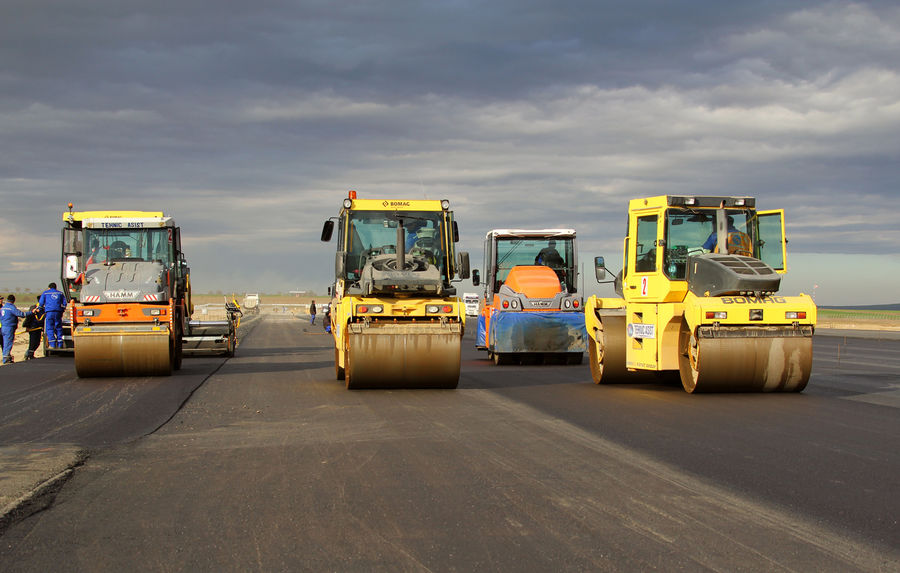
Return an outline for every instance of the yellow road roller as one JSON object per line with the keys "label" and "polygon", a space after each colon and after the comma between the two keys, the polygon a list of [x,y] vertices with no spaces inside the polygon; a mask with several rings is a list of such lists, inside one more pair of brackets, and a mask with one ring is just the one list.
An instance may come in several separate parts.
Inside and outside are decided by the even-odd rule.
{"label": "yellow road roller", "polygon": [[465,306],[457,295],[453,280],[470,278],[469,253],[454,251],[460,235],[448,200],[410,200],[360,199],[354,190],[344,200],[338,216],[324,222],[321,239],[330,242],[337,222],[337,246],[334,284],[331,288],[330,318],[334,344],[336,379],[345,380],[347,388],[457,388],[460,371],[460,350],[465,321]]}
{"label": "yellow road roller", "polygon": [[598,282],[614,282],[617,298],[590,297],[584,307],[591,375],[596,383],[619,383],[640,378],[640,373],[678,371],[686,392],[801,392],[807,385],[812,365],[812,340],[816,319],[816,306],[809,295],[785,296],[778,293],[782,274],[786,273],[786,247],[783,210],[757,211],[754,197],[661,196],[630,200],[622,271],[611,281],[602,256],[594,259]]}
{"label": "yellow road roller", "polygon": [[232,355],[235,341],[233,312],[227,321],[203,323],[189,321],[192,311],[189,270],[182,251],[180,232],[173,219],[162,212],[130,211],[92,211],[74,212],[70,203],[69,210],[63,214],[62,249],[62,289],[70,303],[67,310],[70,319],[76,371],[79,377],[168,375],[181,367],[184,341],[193,340],[192,348],[208,348]]}

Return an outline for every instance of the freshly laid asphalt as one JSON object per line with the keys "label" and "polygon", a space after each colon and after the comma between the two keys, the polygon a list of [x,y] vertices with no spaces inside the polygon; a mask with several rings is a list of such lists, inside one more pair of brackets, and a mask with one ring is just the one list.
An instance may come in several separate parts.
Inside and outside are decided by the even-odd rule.
{"label": "freshly laid asphalt", "polygon": [[890,571],[900,569],[900,341],[852,332],[816,336],[813,377],[802,395],[687,395],[673,382],[594,386],[587,366],[495,366],[474,350],[470,331],[466,336],[459,390],[349,391],[334,379],[331,340],[318,328],[288,317],[265,315],[247,324],[236,358],[190,358],[176,375],[166,378],[78,380],[70,358],[51,358],[0,368],[0,505],[5,509],[0,540],[0,570],[228,570],[750,570]]}

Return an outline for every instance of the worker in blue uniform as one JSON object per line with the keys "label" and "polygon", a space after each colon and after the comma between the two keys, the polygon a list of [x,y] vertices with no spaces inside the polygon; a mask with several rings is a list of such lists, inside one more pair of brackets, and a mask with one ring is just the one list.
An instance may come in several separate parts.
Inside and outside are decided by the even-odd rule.
{"label": "worker in blue uniform", "polygon": [[16,330],[18,326],[18,319],[23,318],[32,314],[31,312],[24,312],[18,309],[15,305],[15,296],[11,294],[7,296],[6,301],[0,309],[0,329],[3,341],[2,346],[2,364],[12,363],[13,359],[11,354]]}
{"label": "worker in blue uniform", "polygon": [[67,301],[64,294],[56,289],[56,283],[52,282],[48,285],[48,289],[41,294],[38,301],[39,306],[45,311],[45,333],[49,348],[64,348],[62,328],[62,314],[66,307]]}

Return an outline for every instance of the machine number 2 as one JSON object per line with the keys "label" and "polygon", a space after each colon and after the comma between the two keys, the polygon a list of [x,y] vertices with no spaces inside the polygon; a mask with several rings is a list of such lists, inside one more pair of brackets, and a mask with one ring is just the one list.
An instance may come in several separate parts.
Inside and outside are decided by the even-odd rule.
{"label": "machine number 2", "polygon": [[648,294],[648,277],[644,276],[645,277],[641,277],[641,296],[647,296]]}

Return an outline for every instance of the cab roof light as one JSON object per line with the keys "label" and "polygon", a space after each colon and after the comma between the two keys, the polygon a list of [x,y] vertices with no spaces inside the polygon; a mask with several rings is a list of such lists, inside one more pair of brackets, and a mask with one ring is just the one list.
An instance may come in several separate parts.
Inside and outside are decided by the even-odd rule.
{"label": "cab roof light", "polygon": [[710,196],[668,196],[668,206],[680,207],[678,206],[701,208],[755,208],[755,198],[750,197]]}
{"label": "cab roof light", "polygon": [[443,210],[449,210],[450,206],[450,203],[448,199],[442,199],[441,202],[441,206]]}

